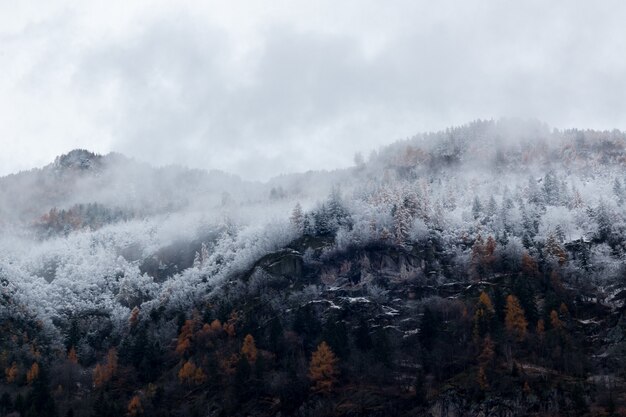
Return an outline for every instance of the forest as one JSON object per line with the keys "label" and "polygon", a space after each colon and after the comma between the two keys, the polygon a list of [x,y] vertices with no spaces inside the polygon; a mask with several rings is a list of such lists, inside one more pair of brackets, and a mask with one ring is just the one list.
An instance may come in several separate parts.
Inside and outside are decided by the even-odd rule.
{"label": "forest", "polygon": [[619,131],[557,130],[537,121],[505,120],[475,121],[439,132],[420,134],[384,147],[365,158],[359,154],[350,168],[283,175],[266,182],[245,181],[223,172],[194,170],[179,166],[153,167],[118,154],[100,155],[76,149],[44,167],[0,177],[0,415],[5,416],[410,416],[626,416],[626,239],[626,134]]}

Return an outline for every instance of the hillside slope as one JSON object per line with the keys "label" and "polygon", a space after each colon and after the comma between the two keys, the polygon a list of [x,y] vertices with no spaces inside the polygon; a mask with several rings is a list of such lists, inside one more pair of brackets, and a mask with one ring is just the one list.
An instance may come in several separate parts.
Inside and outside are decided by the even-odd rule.
{"label": "hillside slope", "polygon": [[0,364],[5,371],[0,390],[0,414],[104,416],[133,415],[173,416],[238,415],[356,416],[401,415],[465,416],[484,415],[619,415],[626,408],[625,228],[626,136],[620,132],[557,131],[535,122],[477,121],[469,125],[399,141],[345,170],[287,175],[259,185],[223,175],[174,167],[156,169],[116,155],[101,156],[75,150],[45,168],[0,179],[4,225],[0,241],[1,323]]}

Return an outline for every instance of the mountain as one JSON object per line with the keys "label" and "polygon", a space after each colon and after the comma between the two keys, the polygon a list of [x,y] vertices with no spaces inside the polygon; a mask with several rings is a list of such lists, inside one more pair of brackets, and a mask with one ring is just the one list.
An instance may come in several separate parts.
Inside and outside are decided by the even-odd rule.
{"label": "mountain", "polygon": [[0,361],[5,377],[0,387],[0,414],[100,416],[117,415],[186,416],[332,416],[619,415],[626,406],[625,230],[626,135],[618,131],[554,130],[536,121],[477,121],[436,133],[421,134],[385,147],[347,169],[286,175],[258,184],[221,173],[174,167],[155,168],[117,154],[101,155],[75,149],[45,167],[0,178],[2,233],[0,240]]}

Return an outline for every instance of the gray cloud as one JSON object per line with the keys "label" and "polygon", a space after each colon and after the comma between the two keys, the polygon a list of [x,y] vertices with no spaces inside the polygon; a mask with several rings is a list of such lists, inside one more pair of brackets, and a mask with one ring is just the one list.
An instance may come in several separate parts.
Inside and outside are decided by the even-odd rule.
{"label": "gray cloud", "polygon": [[[76,145],[98,150],[116,150],[157,164],[180,163],[203,168],[218,168],[252,178],[267,178],[281,173],[350,165],[354,151],[366,151],[423,130],[440,129],[477,118],[536,117],[558,127],[626,128],[625,80],[626,60],[626,31],[619,17],[626,9],[620,2],[523,2],[474,1],[433,3],[403,2],[380,11],[374,2],[354,2],[336,8],[330,2],[313,11],[270,10],[254,21],[213,18],[198,6],[157,9],[125,22],[127,28],[112,36],[80,26],[80,11],[57,12],[54,17],[10,34],[12,46],[5,50],[28,61],[14,80],[0,84],[7,94],[0,101],[1,109],[11,108],[11,99],[19,104],[8,113],[16,117],[32,103],[32,123],[10,121],[0,137],[21,137],[30,153],[11,144],[7,148],[20,158],[21,165],[11,164],[12,156],[0,156],[5,171],[30,164]],[[237,16],[235,12],[216,11],[217,16]],[[79,41],[83,30],[91,34],[88,41]],[[45,139],[45,152],[37,150]],[[10,58],[0,54],[0,64]]]}

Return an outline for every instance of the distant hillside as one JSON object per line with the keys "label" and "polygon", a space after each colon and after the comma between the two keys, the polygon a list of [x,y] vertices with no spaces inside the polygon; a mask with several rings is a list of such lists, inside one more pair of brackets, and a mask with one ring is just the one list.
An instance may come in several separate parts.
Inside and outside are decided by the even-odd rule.
{"label": "distant hillside", "polygon": [[3,222],[42,223],[42,217],[54,211],[76,211],[79,205],[97,204],[105,210],[123,212],[122,216],[112,216],[116,218],[139,217],[180,210],[189,206],[191,202],[198,204],[216,205],[220,202],[227,190],[233,190],[232,199],[248,193],[252,185],[246,184],[237,177],[215,171],[209,172],[174,166],[155,168],[114,153],[103,156],[84,150],[74,150],[56,158],[54,162],[42,168],[7,176],[0,179],[0,216]]}

